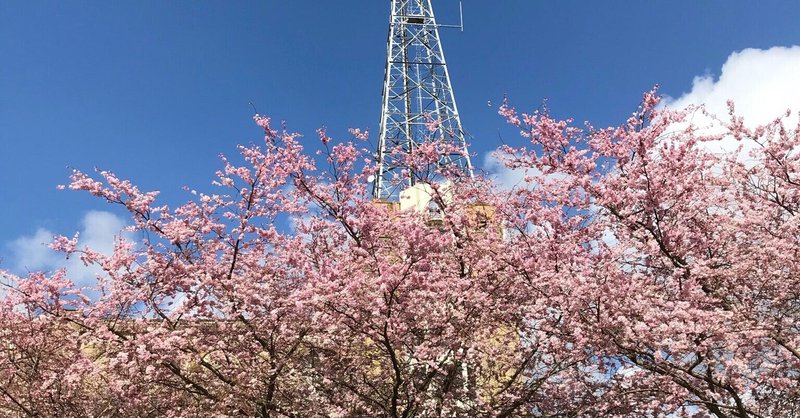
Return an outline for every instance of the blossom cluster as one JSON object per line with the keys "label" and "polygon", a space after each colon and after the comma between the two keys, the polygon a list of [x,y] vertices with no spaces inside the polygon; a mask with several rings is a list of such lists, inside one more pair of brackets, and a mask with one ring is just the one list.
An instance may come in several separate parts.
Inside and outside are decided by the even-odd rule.
{"label": "blossom cluster", "polygon": [[[430,187],[438,213],[399,212],[395,205],[373,200],[366,181],[376,170],[369,151],[359,148],[367,133],[353,129],[353,142],[337,143],[320,129],[320,157],[307,153],[298,134],[272,129],[269,117],[255,116],[265,142],[240,149],[239,160],[224,159],[211,193],[193,192],[190,202],[174,207],[156,203],[158,192],[145,192],[108,171],[73,173],[70,189],[87,191],[130,213],[134,242],[120,236],[111,255],[81,247],[79,237],[55,237],[52,248],[101,268],[96,284],[88,289],[75,286],[66,271],[36,272],[22,278],[2,271],[0,309],[0,416],[214,417],[424,417],[667,416],[700,417],[795,416],[800,400],[800,135],[784,118],[751,130],[732,109],[722,134],[706,135],[691,125],[692,108],[681,112],[660,109],[656,92],[646,92],[640,108],[620,126],[575,128],[573,121],[552,119],[545,111],[522,115],[505,103],[499,112],[529,143],[505,149],[507,167],[542,174],[521,188],[502,188],[481,175]],[[407,155],[393,155],[413,171],[436,162],[448,146],[434,141]],[[702,145],[726,136],[748,144],[749,155],[711,153]]]}

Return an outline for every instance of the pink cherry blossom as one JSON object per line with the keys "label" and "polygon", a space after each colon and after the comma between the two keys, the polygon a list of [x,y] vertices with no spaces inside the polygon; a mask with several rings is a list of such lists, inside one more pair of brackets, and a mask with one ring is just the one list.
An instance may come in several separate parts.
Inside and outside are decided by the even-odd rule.
{"label": "pink cherry blossom", "polygon": [[[255,115],[265,139],[260,145],[240,146],[238,158],[224,158],[212,188],[192,192],[184,204],[158,202],[159,197],[104,169],[91,174],[75,170],[69,188],[88,192],[129,213],[132,233],[118,239],[110,255],[79,247],[77,238],[55,237],[51,247],[101,270],[92,288],[78,288],[64,270],[19,276],[0,271],[0,416],[400,417],[691,416],[738,417],[794,416],[800,403],[800,335],[798,303],[800,296],[800,129],[784,117],[750,130],[732,108],[723,133],[705,134],[691,123],[692,111],[659,110],[656,90],[645,94],[640,108],[617,126],[599,128],[551,118],[545,110],[523,114],[504,102],[498,113],[522,132],[521,144],[504,148],[507,167],[542,174],[526,188],[502,189],[481,176],[461,178],[445,169],[428,179],[436,212],[399,211],[394,205],[373,201],[366,181],[376,170],[371,151],[351,142],[337,142],[320,130],[321,157],[311,157],[297,133],[272,128],[269,117]],[[413,171],[458,151],[434,138],[411,151],[392,150],[387,154]],[[700,145],[724,136],[755,144],[745,162],[739,152],[712,154]],[[351,136],[363,142],[367,133],[354,129]]]}

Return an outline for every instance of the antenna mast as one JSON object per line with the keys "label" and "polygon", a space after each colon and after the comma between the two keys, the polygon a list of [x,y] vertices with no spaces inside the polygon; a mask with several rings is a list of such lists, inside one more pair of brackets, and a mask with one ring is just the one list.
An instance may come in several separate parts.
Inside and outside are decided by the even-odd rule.
{"label": "antenna mast", "polygon": [[[419,182],[434,182],[443,168],[467,177],[472,177],[472,167],[439,36],[439,27],[463,27],[463,23],[459,26],[437,25],[430,0],[392,0],[379,138],[377,154],[378,168],[373,186],[373,197],[379,199],[396,199],[400,191]],[[452,151],[439,156],[438,161],[426,167],[413,170],[405,166],[402,154],[412,152],[417,145],[438,139],[452,146]],[[428,126],[436,126],[432,131]]]}

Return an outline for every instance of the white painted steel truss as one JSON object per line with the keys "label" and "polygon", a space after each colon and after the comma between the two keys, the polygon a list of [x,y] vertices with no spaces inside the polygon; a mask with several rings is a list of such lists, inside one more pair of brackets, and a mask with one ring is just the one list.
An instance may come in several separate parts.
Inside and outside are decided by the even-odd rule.
{"label": "white painted steel truss", "polygon": [[[379,139],[377,154],[378,168],[373,186],[374,198],[395,200],[400,191],[419,182],[435,182],[444,169],[456,175],[472,176],[472,168],[461,123],[452,88],[435,18],[430,0],[392,0]],[[438,139],[449,146],[449,150],[439,155],[437,162],[421,168],[413,169],[406,166],[404,156],[420,144]]]}

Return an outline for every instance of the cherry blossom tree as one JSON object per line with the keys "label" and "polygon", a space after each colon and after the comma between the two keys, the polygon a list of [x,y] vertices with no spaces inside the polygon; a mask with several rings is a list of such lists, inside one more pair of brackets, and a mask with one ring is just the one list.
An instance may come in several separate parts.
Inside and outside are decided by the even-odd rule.
{"label": "cherry blossom tree", "polygon": [[[673,414],[695,416],[737,417],[797,415],[800,402],[800,358],[798,354],[798,277],[798,150],[800,131],[780,118],[765,126],[749,130],[730,104],[729,120],[716,119],[716,135],[705,134],[690,122],[695,114],[709,118],[701,107],[678,111],[657,110],[658,99],[653,91],[645,95],[642,107],[622,126],[605,129],[578,129],[541,113],[519,115],[506,104],[500,112],[531,141],[532,149],[506,149],[510,165],[543,172],[539,187],[515,191],[514,211],[520,219],[515,228],[524,241],[552,241],[552,251],[533,257],[513,252],[524,275],[554,275],[545,292],[564,299],[557,303],[571,320],[580,345],[596,355],[596,366],[607,379],[616,381],[601,405],[610,414],[645,416]],[[727,154],[711,154],[703,144],[729,137],[739,140],[740,147]]]}
{"label": "cherry blossom tree", "polygon": [[[698,108],[679,112],[659,109],[656,92],[649,92],[635,114],[618,128],[579,128],[543,113],[520,114],[506,104],[499,111],[531,144],[503,150],[508,167],[535,173],[528,186],[505,191],[483,176],[460,178],[444,170],[451,183],[431,182],[433,213],[408,211],[371,199],[367,180],[375,169],[362,132],[354,130],[351,142],[336,143],[322,130],[314,141],[273,127],[267,117],[254,118],[264,133],[264,143],[240,148],[241,158],[223,161],[212,192],[196,194],[185,204],[173,208],[108,171],[73,173],[69,189],[87,191],[130,214],[130,233],[118,238],[112,255],[82,247],[78,238],[55,237],[52,248],[102,269],[93,288],[76,287],[65,270],[18,277],[2,272],[4,288],[0,310],[0,411],[4,416],[125,417],[131,416],[390,417],[710,416],[723,417],[789,416],[800,412],[798,301],[798,130],[781,119],[752,130],[732,110],[721,134],[705,134],[690,123]],[[757,145],[749,153],[711,154],[702,144],[726,136]],[[410,172],[437,159],[444,145],[434,140],[405,157]],[[302,143],[315,141],[320,155],[308,154]]]}

